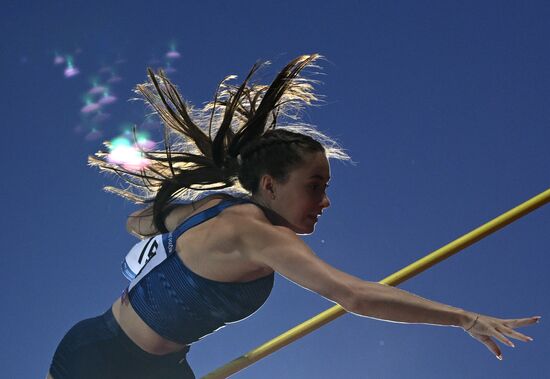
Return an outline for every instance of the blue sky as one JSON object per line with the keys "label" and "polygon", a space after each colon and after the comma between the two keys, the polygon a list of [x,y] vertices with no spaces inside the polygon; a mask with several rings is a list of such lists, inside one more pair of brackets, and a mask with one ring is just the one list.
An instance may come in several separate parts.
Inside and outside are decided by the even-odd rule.
{"label": "blue sky", "polygon": [[[5,283],[1,296],[3,378],[43,378],[58,341],[76,321],[103,313],[125,286],[119,263],[135,239],[124,232],[125,217],[137,207],[100,189],[117,181],[87,167],[87,156],[102,147],[100,142],[119,136],[128,125],[144,123],[144,104],[130,101],[133,86],[146,80],[146,67],[164,64],[166,52],[174,42],[182,57],[174,61],[172,77],[188,100],[198,105],[210,99],[219,81],[230,73],[243,77],[256,60],[271,60],[274,64],[263,74],[266,82],[289,60],[300,54],[318,52],[326,57],[318,90],[326,102],[305,112],[304,118],[340,141],[358,165],[332,164],[331,204],[313,235],[304,238],[320,257],[340,269],[375,282],[550,187],[550,51],[550,5],[543,1],[343,1],[334,3],[306,1],[252,2],[119,1],[8,2],[1,13],[3,90],[1,95],[3,140],[2,159],[2,238],[7,248],[0,257]],[[515,350],[501,345],[505,359],[499,362],[485,347],[458,329],[390,323],[347,315],[241,372],[235,378],[518,378],[543,378],[550,369],[548,274],[550,235],[550,207],[538,210],[399,287],[440,302],[504,318],[543,315],[541,323],[524,331],[536,340],[528,344],[517,341]],[[271,299],[254,315],[193,345],[188,359],[198,377],[333,305],[277,275]],[[103,137],[93,140],[91,117],[82,115],[83,94],[90,89],[91,77],[104,75],[109,66],[121,79],[110,87],[118,101],[105,107],[111,118],[95,125]],[[64,57],[71,55],[80,74],[65,79],[62,65],[54,65],[55,52]]]}

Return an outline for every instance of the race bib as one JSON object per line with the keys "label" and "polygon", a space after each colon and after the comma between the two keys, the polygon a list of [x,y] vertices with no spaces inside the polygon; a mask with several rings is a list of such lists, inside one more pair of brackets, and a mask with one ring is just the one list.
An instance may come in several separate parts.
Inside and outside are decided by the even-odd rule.
{"label": "race bib", "polygon": [[122,271],[125,277],[131,282],[123,293],[123,300],[127,298],[129,291],[144,277],[168,257],[175,252],[175,240],[185,231],[217,215],[224,209],[232,205],[251,201],[244,199],[238,199],[234,198],[230,200],[225,200],[214,206],[192,216],[172,232],[155,236],[141,241],[134,245],[126,256],[122,263]]}
{"label": "race bib", "polygon": [[158,235],[141,241],[134,245],[128,253],[122,263],[122,271],[124,275],[130,282],[128,291],[146,275],[153,269],[167,258],[174,250],[173,243],[171,243],[172,233]]}

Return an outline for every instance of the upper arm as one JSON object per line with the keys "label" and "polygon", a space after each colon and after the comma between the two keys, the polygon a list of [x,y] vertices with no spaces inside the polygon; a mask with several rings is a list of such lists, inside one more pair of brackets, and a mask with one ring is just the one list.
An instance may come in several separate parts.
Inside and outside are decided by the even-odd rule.
{"label": "upper arm", "polygon": [[252,222],[246,233],[249,241],[246,245],[246,254],[251,261],[269,267],[293,282],[339,304],[345,309],[349,311],[353,306],[358,289],[364,281],[356,277],[339,270],[320,259],[314,253],[296,234],[287,228],[268,225],[258,222]]}
{"label": "upper arm", "polygon": [[[133,213],[128,217],[126,225],[127,231],[131,234],[140,238],[152,236],[158,234],[159,232],[154,224],[152,206],[139,210]],[[183,215],[191,213],[193,209],[191,204],[179,204],[169,212],[164,221],[166,228],[170,231],[174,230],[178,225]]]}

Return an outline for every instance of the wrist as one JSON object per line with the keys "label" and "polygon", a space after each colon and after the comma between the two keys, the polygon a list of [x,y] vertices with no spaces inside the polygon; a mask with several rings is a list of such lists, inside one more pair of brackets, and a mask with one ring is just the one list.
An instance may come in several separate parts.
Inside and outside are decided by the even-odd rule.
{"label": "wrist", "polygon": [[466,330],[470,329],[474,324],[478,315],[475,313],[467,311],[461,309],[459,312],[458,321],[458,326]]}

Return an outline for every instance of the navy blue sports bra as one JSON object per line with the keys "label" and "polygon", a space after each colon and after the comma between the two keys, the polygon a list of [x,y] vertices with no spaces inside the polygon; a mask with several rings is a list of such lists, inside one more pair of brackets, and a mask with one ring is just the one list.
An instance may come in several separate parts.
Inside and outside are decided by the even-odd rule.
{"label": "navy blue sports bra", "polygon": [[223,327],[228,323],[244,319],[258,310],[268,298],[274,283],[274,273],[252,281],[242,283],[236,282],[219,282],[199,276],[186,267],[175,250],[175,242],[179,236],[187,230],[219,214],[224,209],[235,204],[250,203],[250,200],[233,198],[224,200],[218,204],[189,218],[172,232],[156,236],[142,241],[134,246],[123,263],[123,272],[131,282],[127,290],[127,294],[134,309],[145,323],[160,335],[169,340],[182,344],[190,344]]}

